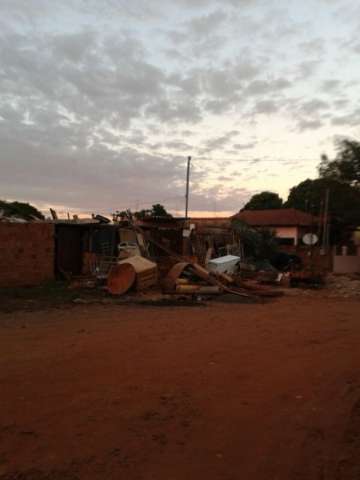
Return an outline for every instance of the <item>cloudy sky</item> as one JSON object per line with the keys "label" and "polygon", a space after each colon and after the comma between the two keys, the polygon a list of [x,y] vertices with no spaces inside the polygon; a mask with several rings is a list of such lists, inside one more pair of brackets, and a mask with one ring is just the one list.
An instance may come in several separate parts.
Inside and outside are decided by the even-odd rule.
{"label": "cloudy sky", "polygon": [[333,155],[333,142],[336,136],[358,136],[360,115],[360,2],[352,0],[0,0],[0,198],[30,201],[43,209],[53,206],[60,211],[109,213],[124,208],[146,208],[159,201],[175,213],[183,213],[186,156],[193,156],[190,208],[194,215],[222,214],[237,211],[253,193],[269,188],[286,197],[289,188],[306,178],[317,176],[316,167],[323,152]]}

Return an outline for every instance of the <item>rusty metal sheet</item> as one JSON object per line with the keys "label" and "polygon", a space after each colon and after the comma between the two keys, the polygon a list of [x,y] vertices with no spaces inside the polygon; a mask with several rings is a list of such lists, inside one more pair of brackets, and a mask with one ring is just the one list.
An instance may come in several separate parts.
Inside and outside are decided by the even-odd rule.
{"label": "rusty metal sheet", "polygon": [[164,287],[169,291],[175,291],[176,287],[176,282],[183,272],[190,264],[191,263],[185,262],[179,262],[174,265],[170,270],[167,275],[164,281]]}
{"label": "rusty metal sheet", "polygon": [[112,266],[109,273],[107,280],[107,287],[109,292],[114,295],[121,295],[126,293],[133,285],[136,279],[136,274],[135,270],[133,266],[129,264],[118,264]]}

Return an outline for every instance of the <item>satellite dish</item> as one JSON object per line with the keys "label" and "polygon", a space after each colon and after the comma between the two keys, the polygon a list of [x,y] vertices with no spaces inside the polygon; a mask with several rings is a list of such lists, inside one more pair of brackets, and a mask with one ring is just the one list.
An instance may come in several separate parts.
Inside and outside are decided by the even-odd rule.
{"label": "satellite dish", "polygon": [[312,233],[306,233],[302,238],[304,244],[309,246],[314,245],[318,242],[318,237],[316,234]]}

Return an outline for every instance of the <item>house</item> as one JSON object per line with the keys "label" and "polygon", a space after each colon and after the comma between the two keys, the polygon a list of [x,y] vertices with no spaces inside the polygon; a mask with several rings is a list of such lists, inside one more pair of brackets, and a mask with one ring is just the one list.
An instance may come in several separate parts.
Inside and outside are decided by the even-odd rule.
{"label": "house", "polygon": [[240,220],[252,227],[257,228],[266,228],[274,231],[281,245],[288,245],[297,246],[302,244],[302,238],[304,234],[312,232],[317,234],[319,225],[319,218],[315,216],[293,208],[286,209],[251,210],[243,210],[231,218]]}

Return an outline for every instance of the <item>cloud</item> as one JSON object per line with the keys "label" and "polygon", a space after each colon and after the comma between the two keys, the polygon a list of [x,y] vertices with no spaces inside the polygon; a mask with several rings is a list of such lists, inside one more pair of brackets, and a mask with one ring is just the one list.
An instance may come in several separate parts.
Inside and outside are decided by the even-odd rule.
{"label": "cloud", "polygon": [[320,120],[316,119],[312,120],[302,119],[298,122],[298,127],[299,131],[303,132],[307,130],[316,130],[322,127],[323,124],[322,123]]}
{"label": "cloud", "polygon": [[320,66],[321,62],[320,60],[305,60],[299,64],[297,69],[298,71],[298,75],[299,79],[304,80],[308,79],[309,78],[314,75]]}
{"label": "cloud", "polygon": [[325,50],[325,43],[324,39],[320,38],[317,38],[302,42],[299,44],[299,48],[307,54],[310,55],[319,55],[324,54]]}
{"label": "cloud", "polygon": [[195,103],[190,103],[180,96],[177,98],[166,98],[156,99],[145,109],[145,114],[153,117],[162,122],[170,122],[170,121],[179,123],[183,122],[188,123],[195,123],[200,122],[202,115],[200,107]]}
{"label": "cloud", "polygon": [[268,93],[281,91],[291,87],[292,85],[290,81],[284,78],[280,78],[269,81],[265,80],[256,80],[250,83],[246,89],[245,94],[248,95],[263,95]]}
{"label": "cloud", "polygon": [[[174,156],[160,157],[156,155],[143,154],[134,149],[125,147],[116,152],[98,144],[89,150],[56,149],[37,146],[22,142],[15,144],[11,142],[6,143],[2,140],[4,160],[2,164],[2,178],[11,178],[11,184],[1,185],[8,197],[16,197],[16,192],[21,191],[22,198],[31,198],[38,203],[51,202],[76,208],[83,208],[105,212],[109,206],[118,204],[119,208],[124,208],[138,199],[151,203],[157,199],[184,193],[177,184],[185,170],[184,159]],[[18,157],[26,158],[26,168],[15,161]],[[28,182],[29,172],[31,172],[32,182]],[[140,180],[146,178],[146,183]]]}
{"label": "cloud", "polygon": [[78,63],[85,60],[84,57],[91,52],[91,50],[97,46],[97,32],[89,30],[85,30],[81,32],[54,35],[50,39],[50,45],[53,50],[54,57],[58,57],[64,61],[68,61]]}
{"label": "cloud", "polygon": [[192,9],[202,7],[207,7],[217,5],[222,5],[227,4],[231,6],[244,8],[244,7],[258,3],[258,0],[174,0],[176,4],[181,6],[185,6]]}
{"label": "cloud", "polygon": [[232,187],[229,185],[223,185],[228,181],[221,180],[211,187],[199,191],[191,192],[190,205],[191,209],[197,210],[220,211],[226,211],[235,212],[239,210],[254,192],[252,190],[244,188]]}
{"label": "cloud", "polygon": [[171,140],[173,141],[165,142],[164,145],[165,147],[171,150],[175,150],[189,153],[194,148],[189,144],[180,140]]}
{"label": "cloud", "polygon": [[341,82],[338,80],[334,79],[331,79],[323,81],[322,86],[322,90],[326,91],[327,92],[332,92],[336,90],[340,87]]}
{"label": "cloud", "polygon": [[253,149],[257,144],[257,142],[250,142],[248,143],[242,143],[244,144],[239,143],[233,144],[233,149],[238,150],[244,150]]}
{"label": "cloud", "polygon": [[358,126],[360,121],[360,108],[356,108],[354,112],[350,113],[344,115],[336,116],[331,120],[332,124],[338,126]]}
{"label": "cloud", "polygon": [[326,102],[320,99],[313,99],[305,102],[301,105],[300,109],[302,113],[307,114],[312,114],[320,111],[329,109],[329,104]]}
{"label": "cloud", "polygon": [[231,131],[230,131],[223,135],[215,138],[210,139],[205,142],[205,147],[203,151],[205,152],[209,152],[213,150],[217,150],[222,148],[226,145],[236,136],[240,133],[239,131],[235,130]]}
{"label": "cloud", "polygon": [[277,112],[279,109],[277,103],[271,100],[264,100],[256,103],[255,110],[255,112],[260,114],[264,113],[265,114],[269,114]]}
{"label": "cloud", "polygon": [[189,33],[196,37],[200,37],[200,38],[204,36],[213,35],[215,30],[223,24],[227,18],[227,14],[222,10],[218,9],[208,14],[199,16],[194,18],[189,21],[188,25]]}
{"label": "cloud", "polygon": [[[4,71],[1,84],[2,91],[7,93],[9,102],[21,95],[22,100],[28,103],[27,107],[31,110],[36,110],[41,103],[44,108],[55,111],[60,108],[70,111],[74,117],[91,118],[98,122],[106,118],[123,127],[130,125],[131,119],[141,116],[141,109],[152,101],[155,95],[162,96],[164,89],[164,75],[160,70],[139,57],[135,49],[124,49],[129,41],[125,38],[118,42],[118,48],[123,50],[121,65],[114,64],[108,55],[108,51],[95,41],[96,35],[85,32],[77,35],[61,36],[51,36],[50,41],[36,37],[29,43],[25,37],[14,35],[4,39],[0,53],[0,58]],[[37,51],[44,52],[37,56]]]}
{"label": "cloud", "polygon": [[[323,24],[308,16],[315,1],[303,7],[305,21],[296,17],[297,10],[290,4],[280,8],[261,0],[154,0],[150,2],[143,0],[64,0],[55,7],[47,0],[1,0],[0,5],[0,140],[2,148],[0,159],[0,187],[4,195],[45,204],[53,202],[78,208],[106,210],[110,206],[126,207],[136,199],[150,202],[176,195],[182,198],[186,156],[190,151],[201,165],[194,164],[193,175],[194,207],[208,209],[215,195],[219,208],[230,208],[232,194],[240,199],[250,192],[232,189],[227,169],[231,170],[240,151],[254,155],[253,163],[247,162],[249,179],[258,170],[271,134],[276,147],[284,157],[316,149],[339,128],[345,134],[358,124],[359,113],[354,103],[358,96],[357,74],[355,70],[358,41],[355,25],[346,31],[336,27],[335,6],[326,11]],[[300,135],[306,130],[309,144],[303,145]]]}

